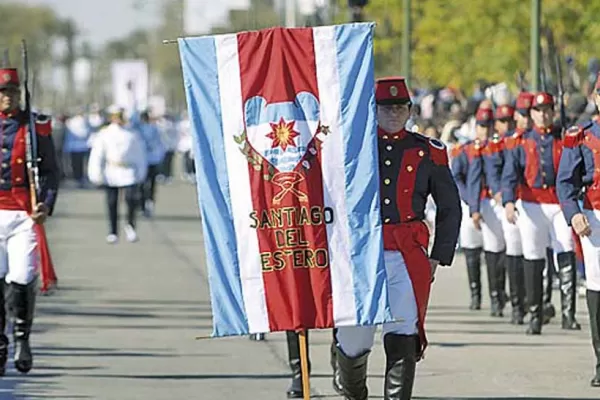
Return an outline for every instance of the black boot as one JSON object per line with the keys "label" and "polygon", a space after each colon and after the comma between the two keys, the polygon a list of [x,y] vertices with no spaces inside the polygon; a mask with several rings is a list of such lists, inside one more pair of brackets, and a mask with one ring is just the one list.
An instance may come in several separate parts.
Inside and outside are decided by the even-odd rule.
{"label": "black boot", "polygon": [[554,260],[554,252],[552,248],[548,248],[546,252],[546,265],[543,284],[543,323],[548,324],[552,318],[556,316],[556,311],[552,302],[552,297],[554,276],[556,271]]}
{"label": "black boot", "polygon": [[512,311],[511,324],[515,324],[522,325],[524,322],[524,300],[525,294],[523,264],[523,257],[519,256],[506,256],[509,281],[510,297]]}
{"label": "black boot", "polygon": [[545,260],[541,259],[542,260],[524,260],[524,267],[526,294],[528,302],[528,308],[530,315],[530,320],[529,327],[526,332],[529,335],[540,335],[542,330],[543,314],[543,271],[545,264]]}
{"label": "black boot", "polygon": [[[287,392],[287,398],[303,398],[302,372],[301,363],[299,337],[298,333],[291,331],[287,331],[286,334],[288,350],[288,358],[289,364],[292,374],[292,380]],[[307,347],[307,355],[308,353],[308,332],[306,333]],[[310,370],[310,360],[309,362],[309,372]]]}
{"label": "black boot", "polygon": [[337,367],[337,329],[333,328],[333,337],[332,342],[330,348],[330,364],[332,368],[333,374],[333,380],[332,385],[334,389],[339,395],[343,395],[343,391],[342,386],[340,380],[340,375],[339,370]]}
{"label": "black boot", "polygon": [[368,389],[366,383],[367,375],[368,359],[370,352],[370,350],[359,356],[351,358],[345,355],[339,346],[337,346],[336,351],[337,369],[339,372],[342,394],[345,400],[366,400],[368,397]]}
{"label": "black boot", "polygon": [[557,260],[559,269],[559,273],[561,297],[562,329],[571,330],[581,330],[581,326],[576,320],[575,315],[576,311],[577,289],[577,281],[576,260],[574,252],[564,252],[557,255]]}
{"label": "black boot", "polygon": [[416,355],[419,342],[418,336],[411,336],[391,334],[386,334],[384,338],[384,344],[386,356],[386,370],[384,392],[384,400],[410,400],[411,398],[416,368]]}
{"label": "black boot", "polygon": [[506,284],[507,266],[506,253],[502,252],[498,253],[498,257],[496,267],[496,288],[498,292],[498,298],[500,310],[500,316],[503,316],[503,311],[509,298],[506,292]]}
{"label": "black boot", "polygon": [[499,260],[501,253],[495,253],[486,251],[484,254],[486,264],[490,299],[491,303],[491,308],[490,315],[493,317],[502,317],[503,313],[501,303],[500,294],[498,286],[498,275],[497,269],[499,264]]}
{"label": "black boot", "polygon": [[6,321],[5,289],[6,285],[3,280],[0,284],[0,345],[0,376],[4,376],[6,371],[6,364],[8,357],[8,347],[9,343],[8,338],[5,333]]}
{"label": "black boot", "polygon": [[589,314],[591,339],[596,358],[595,375],[590,383],[592,387],[600,387],[600,291],[595,291],[587,290],[586,293],[587,305]]}
{"label": "black boot", "polygon": [[466,260],[471,297],[471,301],[469,309],[474,310],[481,310],[481,255],[482,249],[478,248],[476,249],[464,249]]}
{"label": "black boot", "polygon": [[33,358],[30,347],[29,341],[29,337],[31,330],[34,316],[36,287],[35,281],[27,285],[22,285],[14,283],[10,283],[9,294],[10,301],[9,303],[10,313],[13,324],[13,334],[15,350],[14,358],[15,368],[22,373],[27,373],[32,369],[33,363]]}

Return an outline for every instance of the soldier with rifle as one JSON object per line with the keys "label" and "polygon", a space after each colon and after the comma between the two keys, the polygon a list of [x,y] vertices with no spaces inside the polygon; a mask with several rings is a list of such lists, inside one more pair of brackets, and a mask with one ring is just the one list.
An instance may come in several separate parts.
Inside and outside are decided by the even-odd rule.
{"label": "soldier with rifle", "polygon": [[[36,286],[42,249],[45,245],[45,238],[41,225],[52,212],[57,196],[59,174],[51,133],[50,117],[32,114],[29,93],[27,86],[27,52],[23,42],[25,109],[20,108],[21,91],[18,69],[9,67],[7,56],[0,70],[0,146],[1,150],[0,173],[0,276],[5,279],[6,285],[0,285],[0,358],[0,375],[4,375],[8,352],[8,337],[4,334],[7,308],[13,324],[14,360],[16,369],[23,373],[29,372],[34,364],[29,342],[34,314]],[[8,291],[8,304],[4,305],[6,287]]]}

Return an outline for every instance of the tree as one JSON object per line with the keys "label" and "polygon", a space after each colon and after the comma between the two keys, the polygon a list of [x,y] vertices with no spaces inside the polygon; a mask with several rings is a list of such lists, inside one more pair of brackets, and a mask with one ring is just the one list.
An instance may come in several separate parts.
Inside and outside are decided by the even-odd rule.
{"label": "tree", "polygon": [[[515,86],[515,76],[519,70],[529,71],[530,2],[521,0],[489,0],[485,1],[459,0],[412,0],[413,25],[412,40],[412,56],[414,79],[418,85],[448,85],[469,88],[480,78],[484,77],[490,81],[505,81]],[[551,32],[555,47],[563,55],[573,55],[578,68],[584,68],[590,56],[600,55],[600,27],[596,22],[600,7],[600,3],[583,0],[544,0],[542,6],[542,23],[544,32]],[[366,19],[376,21],[374,47],[377,75],[397,74],[400,68],[400,47],[402,31],[402,0],[371,0],[365,9]],[[541,43],[549,61],[553,60],[553,54],[546,39]],[[346,22],[349,17],[345,14],[338,16],[337,22]],[[344,0],[338,0],[337,5],[343,9],[346,5]],[[555,65],[550,61],[546,65]],[[553,68],[548,73],[552,75]]]}

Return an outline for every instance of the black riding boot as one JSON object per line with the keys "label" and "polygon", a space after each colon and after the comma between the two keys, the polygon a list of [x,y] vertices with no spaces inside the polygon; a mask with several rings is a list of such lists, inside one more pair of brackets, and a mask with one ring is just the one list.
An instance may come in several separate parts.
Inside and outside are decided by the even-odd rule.
{"label": "black riding boot", "polygon": [[332,368],[333,374],[333,380],[332,385],[334,389],[339,395],[343,395],[343,391],[342,386],[340,380],[340,375],[339,371],[337,367],[337,328],[333,328],[333,335],[332,342],[330,348],[330,364]]}
{"label": "black riding boot", "polygon": [[564,252],[557,255],[557,260],[559,269],[559,273],[561,297],[562,325],[562,329],[571,330],[581,330],[581,326],[576,320],[575,315],[576,311],[577,289],[577,281],[576,260],[574,252]]}
{"label": "black riding boot", "polygon": [[471,301],[469,309],[474,310],[481,310],[481,255],[482,249],[478,248],[476,249],[464,249],[466,260],[469,284],[471,295]]}
{"label": "black riding boot", "polygon": [[526,332],[528,334],[541,334],[542,327],[543,311],[543,271],[545,264],[545,260],[541,259],[542,260],[524,260],[525,285],[526,289],[526,294],[528,302],[528,308],[530,315],[530,320],[529,327]]}
{"label": "black riding boot", "polygon": [[15,368],[22,373],[28,373],[31,369],[33,365],[33,358],[30,347],[29,341],[29,337],[31,330],[34,316],[36,288],[36,282],[34,281],[27,285],[21,285],[14,282],[10,284],[9,291],[9,296],[10,300],[9,305],[11,319],[13,323],[13,334],[15,350],[14,358]]}
{"label": "black riding boot", "polygon": [[[299,334],[293,331],[287,331],[286,333],[288,350],[288,355],[289,365],[292,372],[292,380],[287,392],[287,398],[303,398],[302,374],[300,353]],[[307,348],[307,355],[308,353],[308,332],[306,332]],[[309,371],[310,369],[310,360],[309,362]]]}
{"label": "black riding boot", "polygon": [[511,324],[515,324],[522,325],[524,322],[524,317],[525,313],[524,308],[525,289],[523,265],[523,256],[506,256],[509,281],[510,295],[510,299],[512,307],[512,311]]}
{"label": "black riding boot", "polygon": [[8,338],[5,333],[6,321],[5,291],[6,285],[3,280],[0,284],[0,345],[0,376],[4,376],[6,369],[6,364],[8,357],[8,345],[9,343]]}
{"label": "black riding boot", "polygon": [[547,248],[546,255],[546,265],[543,284],[543,323],[548,324],[552,318],[556,316],[556,311],[552,302],[552,297],[554,276],[556,271],[554,260],[554,252],[552,248]]}
{"label": "black riding boot", "polygon": [[486,252],[484,254],[486,264],[490,299],[491,303],[491,308],[490,315],[493,317],[502,317],[503,315],[501,296],[499,289],[499,275],[497,270],[499,267],[499,263],[502,253]]}
{"label": "black riding boot", "polygon": [[367,376],[368,358],[371,351],[367,351],[363,354],[352,358],[345,355],[339,346],[336,346],[336,352],[337,368],[341,385],[342,396],[344,396],[344,400],[366,400],[368,397],[368,389],[366,384]]}
{"label": "black riding boot", "polygon": [[411,398],[416,368],[416,356],[419,339],[416,335],[411,336],[391,334],[386,334],[384,338],[384,344],[386,356],[386,370],[384,392],[384,400],[410,400]]}
{"label": "black riding boot", "polygon": [[508,300],[509,300],[506,291],[507,260],[505,252],[500,252],[498,256],[496,267],[496,283],[498,294],[501,315],[503,315],[503,311],[505,307]]}
{"label": "black riding boot", "polygon": [[590,328],[592,343],[596,358],[595,375],[590,383],[592,387],[600,387],[600,291],[595,291],[587,290],[586,293],[588,312],[589,312]]}

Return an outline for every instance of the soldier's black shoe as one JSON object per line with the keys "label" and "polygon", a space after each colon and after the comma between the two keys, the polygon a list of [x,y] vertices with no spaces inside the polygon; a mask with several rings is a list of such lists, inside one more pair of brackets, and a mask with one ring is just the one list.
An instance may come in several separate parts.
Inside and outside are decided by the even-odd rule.
{"label": "soldier's black shoe", "polygon": [[524,325],[525,305],[525,290],[523,257],[519,256],[506,256],[507,270],[508,271],[510,299],[512,310],[510,323],[516,325]]}
{"label": "soldier's black shoe", "polygon": [[481,310],[481,296],[477,295],[472,295],[471,298],[471,302],[469,306],[469,309],[472,310]]}
{"label": "soldier's black shoe", "polygon": [[33,363],[33,358],[29,342],[29,336],[31,331],[34,315],[36,288],[36,282],[34,281],[27,285],[22,285],[14,283],[10,283],[9,296],[9,306],[11,317],[13,321],[13,335],[15,347],[14,361],[15,367],[19,372],[27,373],[32,369]]}
{"label": "soldier's black shoe", "polygon": [[469,284],[471,296],[471,300],[469,308],[471,310],[481,310],[481,256],[482,248],[477,248],[475,249],[464,249],[466,260]]}
{"label": "soldier's black shoe", "polygon": [[575,254],[572,252],[564,252],[557,255],[559,271],[561,299],[562,329],[569,330],[581,330],[581,326],[576,320],[575,315],[576,311],[577,289],[576,262]]}
{"label": "soldier's black shoe", "polygon": [[503,258],[501,253],[497,253],[486,251],[484,254],[487,270],[489,293],[491,306],[490,315],[493,317],[503,317],[503,304],[505,299],[503,298],[504,294],[500,289],[500,275],[498,271],[501,267],[500,263]]}
{"label": "soldier's black shoe", "polygon": [[551,320],[551,319],[555,317],[556,313],[556,309],[552,303],[545,303],[543,307],[543,323],[544,325],[548,324]]}
{"label": "soldier's black shoe", "polygon": [[562,321],[562,329],[567,330],[581,330],[581,326],[576,319],[563,318]]}
{"label": "soldier's black shoe", "polygon": [[288,398],[303,398],[303,392],[302,377],[300,361],[299,359],[289,363],[292,370],[292,380],[290,385],[286,393]]}
{"label": "soldier's black shoe", "polygon": [[14,363],[15,367],[19,372],[24,373],[28,373],[32,369],[33,365],[33,358],[28,340],[15,340],[15,350]]}
{"label": "soldier's black shoe", "polygon": [[530,320],[529,326],[526,332],[529,335],[537,335],[541,334],[543,319],[543,269],[545,265],[545,260],[525,260],[524,262],[525,282]]}
{"label": "soldier's black shoe", "polygon": [[514,325],[523,325],[524,323],[524,314],[522,310],[516,309],[513,308],[510,323]]}
{"label": "soldier's black shoe", "polygon": [[[288,360],[291,372],[292,372],[292,381],[286,393],[288,398],[303,398],[302,372],[300,354],[299,334],[293,331],[287,331],[286,335],[288,350]],[[309,349],[309,338],[307,334],[306,338],[307,354]],[[309,359],[309,372],[310,374],[311,364]]]}
{"label": "soldier's black shoe", "polygon": [[416,335],[409,336],[392,334],[386,334],[384,338],[384,344],[386,356],[386,372],[384,388],[384,400],[411,400],[416,368],[416,356],[419,339]]}
{"label": "soldier's black shoe", "polygon": [[4,376],[6,371],[6,365],[8,357],[8,346],[9,344],[8,339],[4,334],[0,334],[0,376]]}
{"label": "soldier's black shoe", "polygon": [[370,351],[356,357],[349,357],[345,355],[339,346],[336,346],[336,352],[337,368],[339,372],[342,394],[346,400],[368,400],[368,389],[366,383],[367,375],[368,359]]}
{"label": "soldier's black shoe", "polygon": [[600,375],[597,375],[591,380],[590,385],[593,387],[600,387]]}
{"label": "soldier's black shoe", "polygon": [[333,375],[332,384],[333,388],[338,395],[343,395],[343,390],[340,378],[340,373],[337,367],[337,344],[336,333],[337,329],[333,329],[333,339],[330,348],[330,364],[332,368]]}
{"label": "soldier's black shoe", "polygon": [[529,324],[529,326],[525,333],[528,335],[541,335],[542,329],[542,324],[540,320],[538,319],[532,319]]}

